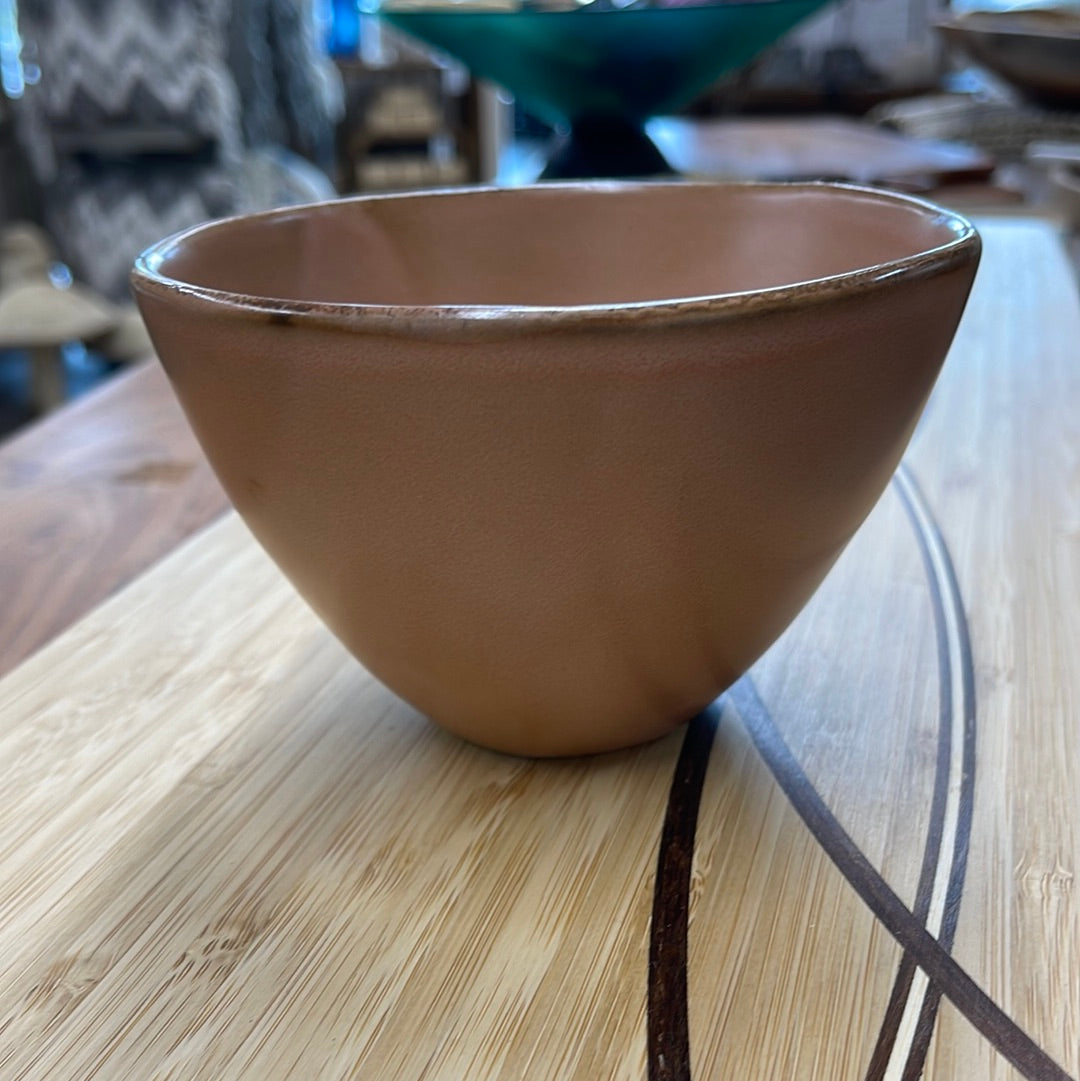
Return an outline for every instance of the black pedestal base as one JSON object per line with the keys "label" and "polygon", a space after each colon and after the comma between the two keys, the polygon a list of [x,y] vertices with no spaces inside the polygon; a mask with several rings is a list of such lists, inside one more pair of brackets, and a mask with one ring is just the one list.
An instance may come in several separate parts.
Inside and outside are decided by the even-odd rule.
{"label": "black pedestal base", "polygon": [[657,148],[640,126],[627,122],[605,119],[578,121],[573,125],[569,136],[556,150],[542,174],[542,180],[559,180],[601,178],[639,178],[671,175],[673,171]]}

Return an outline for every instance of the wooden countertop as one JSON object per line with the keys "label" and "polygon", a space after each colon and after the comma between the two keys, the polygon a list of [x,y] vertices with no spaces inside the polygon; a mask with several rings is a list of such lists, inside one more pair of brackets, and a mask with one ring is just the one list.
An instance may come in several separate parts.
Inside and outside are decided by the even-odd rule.
{"label": "wooden countertop", "polygon": [[687,728],[644,748],[588,760],[529,762],[483,752],[441,733],[379,686],[333,641],[231,514],[195,537],[0,681],[0,1077],[14,1081],[103,1078],[396,1078],[795,1078],[864,1081],[1063,1081],[1080,1077],[1080,606],[1080,304],[1057,238],[1036,222],[987,224],[986,254],[965,320],[902,469],[817,596],[751,675]]}
{"label": "wooden countertop", "polygon": [[149,360],[0,444],[0,597],[0,676],[227,509],[228,503],[199,448],[157,362]]}

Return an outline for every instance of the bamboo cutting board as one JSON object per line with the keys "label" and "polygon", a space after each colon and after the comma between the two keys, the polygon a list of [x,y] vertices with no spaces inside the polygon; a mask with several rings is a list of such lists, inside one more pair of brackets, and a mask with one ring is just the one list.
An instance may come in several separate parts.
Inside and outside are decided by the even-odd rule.
{"label": "bamboo cutting board", "polygon": [[848,1081],[1080,1078],[1080,665],[1080,312],[1072,279],[1053,234],[1034,222],[986,226],[986,254],[968,313],[905,464],[819,594],[751,675],[687,728],[644,748],[588,760],[529,762],[484,752],[441,733],[372,680],[306,610],[233,516],[211,528],[0,682],[0,1079],[198,1079],[779,1078]]}

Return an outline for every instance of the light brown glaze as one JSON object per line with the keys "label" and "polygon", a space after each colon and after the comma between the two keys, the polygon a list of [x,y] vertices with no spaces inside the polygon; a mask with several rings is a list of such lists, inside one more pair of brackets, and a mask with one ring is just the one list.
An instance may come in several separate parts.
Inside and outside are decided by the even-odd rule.
{"label": "light brown glaze", "polygon": [[962,220],[914,200],[831,185],[582,185],[362,199],[218,223],[164,243],[139,261],[134,280],[141,310],[183,406],[226,489],[259,540],[336,634],[386,684],[446,728],[498,750],[544,755],[601,751],[656,737],[697,712],[765,650],[810,596],[879,495],[902,453],[955,331],[978,262],[978,237]]}

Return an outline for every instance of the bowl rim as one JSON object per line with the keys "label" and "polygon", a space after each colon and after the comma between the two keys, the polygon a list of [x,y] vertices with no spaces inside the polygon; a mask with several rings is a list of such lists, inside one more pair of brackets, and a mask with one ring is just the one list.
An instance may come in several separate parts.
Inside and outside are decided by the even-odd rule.
{"label": "bowl rim", "polygon": [[1080,21],[1075,14],[1060,16],[1061,22],[1055,25],[1052,17],[1040,23],[1031,17],[1051,9],[1030,8],[995,11],[973,10],[936,18],[933,23],[935,28],[947,34],[952,33],[958,39],[978,36],[1042,40],[1052,39],[1073,42],[1080,40]]}
{"label": "bowl rim", "polygon": [[[977,261],[982,243],[975,226],[963,215],[912,195],[853,184],[825,181],[626,181],[592,180],[530,185],[510,188],[482,185],[358,195],[220,218],[174,233],[144,250],[135,260],[130,282],[135,292],[168,299],[182,298],[218,315],[343,330],[415,336],[528,332],[610,326],[665,326],[675,323],[711,322],[816,306],[831,300],[860,295],[883,286],[933,277]],[[445,196],[466,198],[485,195],[500,198],[531,191],[628,192],[664,188],[778,191],[827,191],[920,210],[929,225],[944,226],[953,234],[941,244],[895,259],[827,276],[751,290],[650,300],[573,305],[455,304],[425,306],[284,299],[223,290],[174,279],[161,271],[161,265],[177,246],[205,232],[221,230],[237,222],[294,216],[336,205]]]}

